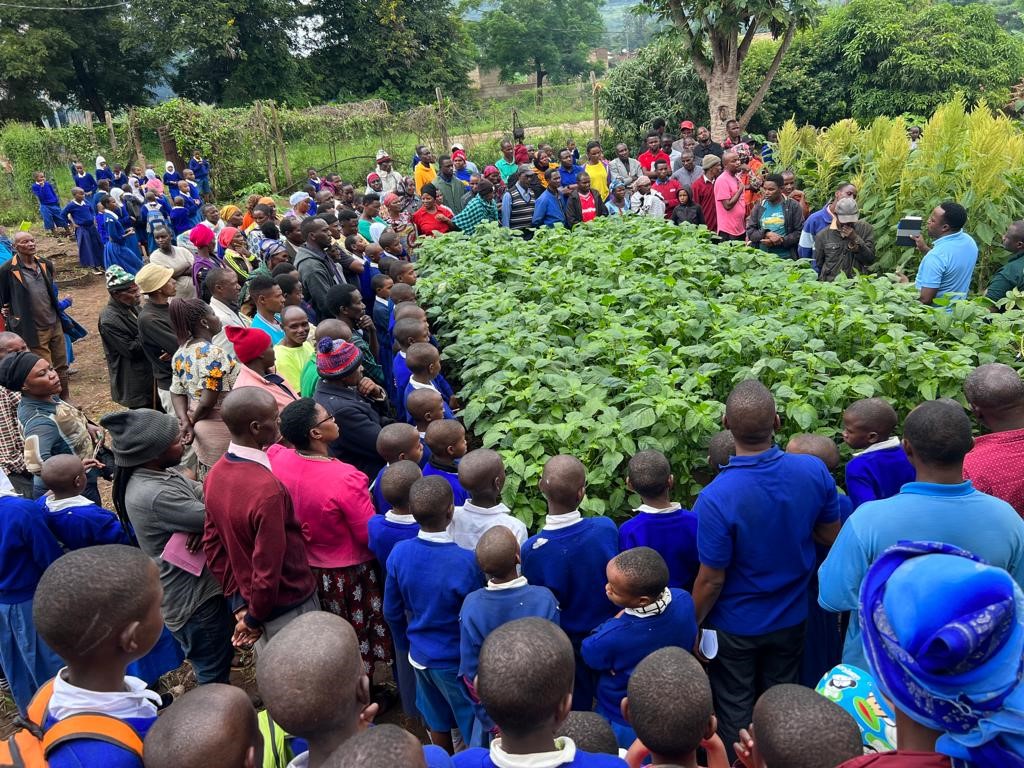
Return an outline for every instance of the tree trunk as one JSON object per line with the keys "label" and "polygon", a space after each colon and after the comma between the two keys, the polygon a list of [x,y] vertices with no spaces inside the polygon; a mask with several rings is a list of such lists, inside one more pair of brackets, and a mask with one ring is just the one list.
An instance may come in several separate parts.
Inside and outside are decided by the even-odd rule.
{"label": "tree trunk", "polygon": [[730,66],[721,66],[716,62],[705,82],[708,98],[710,117],[709,129],[715,141],[722,142],[727,136],[725,125],[728,120],[733,119],[736,115],[738,96],[738,67],[734,64]]}
{"label": "tree trunk", "polygon": [[536,95],[535,102],[538,107],[543,104],[543,81],[546,73],[543,69],[543,66],[539,61],[536,66]]}
{"label": "tree trunk", "polygon": [[[158,126],[157,131],[165,161],[169,161],[173,163],[176,170],[180,170],[188,166],[179,153],[174,137],[170,130],[169,126]],[[158,177],[162,175],[162,171],[157,169],[157,173]]]}

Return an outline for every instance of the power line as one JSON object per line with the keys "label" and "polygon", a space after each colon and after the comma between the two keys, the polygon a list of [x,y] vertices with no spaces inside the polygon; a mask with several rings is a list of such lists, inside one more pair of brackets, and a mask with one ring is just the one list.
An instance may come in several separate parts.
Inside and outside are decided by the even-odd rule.
{"label": "power line", "polygon": [[108,4],[84,7],[70,6],[40,6],[12,3],[4,2],[0,1],[0,7],[7,7],[32,10],[41,11],[88,11],[106,9],[128,5],[128,0],[120,0],[122,1]]}

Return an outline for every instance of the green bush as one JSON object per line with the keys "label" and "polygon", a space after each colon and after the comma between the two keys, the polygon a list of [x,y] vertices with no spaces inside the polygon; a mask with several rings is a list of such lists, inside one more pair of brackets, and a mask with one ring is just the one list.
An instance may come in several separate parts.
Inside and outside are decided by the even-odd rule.
{"label": "green bush", "polygon": [[589,513],[619,516],[628,510],[623,465],[636,450],[656,447],[670,456],[681,495],[692,499],[706,473],[706,445],[720,426],[726,396],[737,381],[756,376],[774,392],[782,419],[781,440],[796,432],[813,431],[837,437],[842,409],[854,399],[884,395],[902,415],[923,399],[960,395],[961,382],[974,366],[996,360],[1012,362],[1019,348],[1024,312],[993,316],[980,304],[961,301],[950,314],[920,305],[911,290],[880,277],[819,283],[808,269],[741,246],[712,244],[707,230],[630,217],[602,219],[572,231],[543,229],[529,244],[492,225],[482,226],[472,238],[454,234],[424,243],[420,260],[421,291],[450,367],[462,386],[465,422],[485,444],[502,452],[508,472],[503,500],[530,526],[545,512],[536,484],[545,459],[560,452],[576,454],[588,467],[588,495],[582,506]]}

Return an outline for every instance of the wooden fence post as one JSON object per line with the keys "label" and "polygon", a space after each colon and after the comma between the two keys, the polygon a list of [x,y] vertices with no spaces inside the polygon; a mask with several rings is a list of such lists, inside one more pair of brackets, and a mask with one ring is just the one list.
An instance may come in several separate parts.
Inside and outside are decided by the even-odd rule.
{"label": "wooden fence post", "polygon": [[437,101],[440,138],[442,143],[441,154],[448,154],[451,146],[447,126],[444,103],[441,89],[438,85],[435,89]]}
{"label": "wooden fence post", "polygon": [[118,145],[114,129],[113,119],[111,114],[108,110],[104,112],[104,117],[108,132],[111,149],[116,153],[118,150]]}
{"label": "wooden fence post", "polygon": [[91,143],[94,148],[98,146],[94,130],[93,115],[92,111],[86,110],[85,113],[86,125],[88,129]]}
{"label": "wooden fence post", "polygon": [[263,102],[258,100],[255,103],[257,121],[261,138],[261,146],[265,154],[268,180],[273,194],[277,194],[278,188],[274,166],[272,149],[270,145],[270,138],[263,110]]}
{"label": "wooden fence post", "polygon": [[286,152],[285,144],[283,140],[283,134],[280,125],[276,102],[270,101],[270,107],[277,147],[280,153],[284,169],[286,183],[289,187],[293,184],[293,180],[291,171]]}
{"label": "wooden fence post", "polygon": [[600,124],[599,99],[599,91],[596,79],[596,75],[594,71],[590,71],[590,80],[592,92],[593,110],[593,139],[599,141],[601,137]]}
{"label": "wooden fence post", "polygon": [[141,138],[138,125],[136,112],[133,107],[129,112],[129,131],[135,154],[138,162],[144,169],[146,161],[141,144]]}

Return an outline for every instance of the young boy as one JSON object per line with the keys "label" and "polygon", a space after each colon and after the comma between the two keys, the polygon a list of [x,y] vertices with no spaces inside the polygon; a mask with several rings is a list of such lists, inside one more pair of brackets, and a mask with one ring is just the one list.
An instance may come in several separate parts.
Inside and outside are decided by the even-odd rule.
{"label": "young boy", "polygon": [[382,479],[389,466],[396,462],[406,460],[419,464],[423,454],[423,448],[417,429],[409,424],[396,422],[383,427],[377,437],[376,446],[377,452],[386,463],[381,469],[371,485],[371,494],[378,514],[382,515],[391,508],[383,496],[382,489]]}
{"label": "young boy", "polygon": [[[734,745],[739,761],[747,768],[833,768],[863,754],[860,730],[852,716],[835,703],[811,689],[798,685],[785,684],[772,687],[760,696],[754,708],[753,723],[756,740],[746,730],[740,731],[740,741]],[[920,765],[939,765],[930,760]]]}
{"label": "young boy", "polygon": [[616,734],[620,747],[628,748],[637,737],[623,716],[620,705],[630,676],[638,663],[655,650],[670,645],[690,650],[695,648],[698,632],[693,601],[687,591],[668,587],[669,572],[662,555],[648,547],[638,547],[622,552],[608,563],[606,592],[610,601],[623,610],[599,626],[582,644],[581,652],[584,662],[598,675],[596,712],[609,719]]}
{"label": "young boy", "polygon": [[427,427],[425,439],[431,454],[430,459],[423,468],[424,476],[441,476],[452,486],[456,506],[463,506],[470,496],[459,482],[458,469],[459,460],[466,454],[467,446],[465,427],[455,419],[447,418],[440,421],[433,421]]}
{"label": "young boy", "polygon": [[20,497],[11,487],[0,491],[0,513],[3,523],[0,533],[0,560],[3,564],[0,574],[0,638],[0,663],[18,709],[24,714],[34,693],[62,667],[62,661],[41,638],[32,621],[34,600],[38,600],[37,586],[48,567],[62,555],[61,547],[48,528],[44,515],[37,502]]}
{"label": "young boy", "polygon": [[409,507],[420,528],[416,538],[398,542],[387,559],[385,586],[384,612],[397,644],[400,638],[408,638],[408,648],[396,647],[398,653],[408,652],[409,660],[416,670],[417,706],[428,726],[432,743],[442,746],[450,753],[454,751],[451,730],[457,728],[465,739],[472,733],[474,718],[472,703],[459,678],[459,628],[456,620],[466,596],[480,587],[483,580],[472,553],[457,546],[447,533],[454,509],[451,485],[442,477],[422,477],[413,484],[409,492]]}
{"label": "young boy", "polygon": [[619,756],[619,749],[615,734],[608,720],[595,712],[571,711],[555,735],[570,738],[578,749],[593,753],[605,754]]}
{"label": "young boy", "polygon": [[119,743],[97,738],[80,738],[57,745],[47,756],[50,767],[103,766],[107,768],[142,768],[142,740],[156,719],[160,696],[147,688],[141,679],[125,676],[126,666],[147,654],[163,632],[163,620],[160,609],[163,591],[155,563],[137,548],[120,545],[105,545],[73,551],[56,560],[43,575],[36,592],[33,618],[41,638],[68,664],[55,676],[43,726],[45,731],[67,718],[78,714],[106,715],[122,721],[136,731],[133,737]]}
{"label": "young boy", "polygon": [[[786,446],[786,453],[809,455],[819,458],[825,465],[830,473],[834,473],[840,463],[840,456],[838,448],[832,440],[822,435],[807,433],[801,433],[791,436]],[[839,502],[840,519],[843,523],[853,513],[853,504],[849,497],[839,492]]]}
{"label": "young boy", "polygon": [[[329,757],[323,768],[380,768],[384,766],[407,768],[427,768],[423,749],[415,736],[399,727],[391,724],[383,724],[361,731],[347,741]],[[445,756],[444,765],[451,766],[450,760]]]}
{"label": "young boy", "polygon": [[586,711],[592,708],[594,689],[593,677],[579,655],[582,643],[592,630],[612,615],[615,609],[604,591],[607,563],[618,554],[618,533],[613,520],[603,517],[583,518],[578,508],[585,495],[586,469],[576,457],[559,454],[546,462],[538,485],[547,502],[548,512],[543,529],[525,542],[522,549],[522,572],[532,584],[548,587],[555,595],[561,610],[560,624],[569,637],[576,655],[576,680],[573,697],[573,709]]}
{"label": "young boy", "polygon": [[173,199],[173,205],[170,214],[170,222],[176,237],[191,229],[192,224],[190,212],[185,205],[185,198],[176,195]]}
{"label": "young boy", "polygon": [[411,392],[406,403],[409,417],[413,422],[425,447],[424,459],[429,461],[429,450],[425,445],[425,435],[428,425],[433,421],[444,420],[444,402],[442,396],[434,389],[421,389]]}
{"label": "young boy", "polygon": [[[525,577],[519,576],[520,548],[515,536],[508,528],[497,526],[485,532],[476,547],[476,563],[488,578],[487,585],[466,596],[459,618],[461,630],[459,675],[471,687],[477,673],[479,652],[483,642],[492,631],[503,624],[516,619],[533,616],[558,623],[558,604],[548,588],[529,585]],[[476,717],[474,732],[468,742],[475,745],[487,745],[493,724],[479,705],[475,703]]]}
{"label": "young boy", "polygon": [[40,214],[46,231],[51,232],[58,228],[63,230],[64,234],[68,234],[66,218],[62,217],[59,197],[52,183],[47,180],[43,172],[39,171],[34,174],[34,182],[31,186],[31,191],[38,198]]}
{"label": "young boy", "polygon": [[417,276],[414,263],[406,261],[400,261],[399,263],[392,265],[389,275],[393,280],[395,284],[402,283],[413,286],[417,283]]}
{"label": "young boy", "polygon": [[697,518],[691,511],[682,508],[680,504],[670,500],[674,479],[669,462],[661,452],[647,449],[633,456],[628,465],[626,484],[629,490],[639,495],[643,503],[635,509],[636,515],[622,524],[619,530],[619,549],[623,551],[637,547],[646,546],[655,549],[665,560],[669,569],[669,586],[691,590],[700,564],[697,549]]}
{"label": "young boy", "polygon": [[475,748],[458,753],[452,761],[455,768],[493,768],[497,766],[542,766],[550,768],[622,768],[626,764],[616,756],[587,753],[581,750],[568,737],[555,737],[559,728],[569,714],[573,697],[574,657],[572,644],[564,632],[551,622],[538,618],[523,618],[504,624],[489,635],[481,648],[476,686],[485,710],[500,730],[501,736],[492,742],[489,749]]}
{"label": "young boy", "polygon": [[627,685],[628,696],[620,707],[643,746],[629,752],[631,757],[636,754],[638,765],[643,753],[650,753],[651,765],[672,765],[681,768],[697,768],[697,749],[702,746],[708,751],[708,766],[716,765],[711,755],[721,758],[720,765],[728,765],[723,744],[715,735],[716,725],[711,691],[706,674],[697,659],[683,648],[669,646],[655,651],[637,665]]}
{"label": "young boy", "polygon": [[390,295],[394,282],[390,276],[379,274],[372,277],[371,284],[374,296],[372,316],[379,338],[391,340],[388,330],[393,306],[390,300]]}
{"label": "young boy", "polygon": [[[406,352],[406,363],[410,372],[410,377],[402,394],[404,409],[408,417],[407,399],[410,393],[418,389],[433,389],[443,395],[440,356],[437,348],[428,343],[413,343]],[[454,414],[446,401],[444,409],[445,419],[454,419]]]}
{"label": "young boy", "polygon": [[53,493],[40,499],[48,526],[55,537],[69,550],[104,544],[116,544],[133,545],[132,540],[115,514],[97,505],[82,495],[88,481],[82,461],[74,454],[53,455],[42,464],[41,477],[43,484]]}
{"label": "young boy", "polygon": [[481,448],[467,453],[458,464],[459,483],[469,496],[464,503],[456,508],[452,524],[449,531],[456,543],[465,549],[476,549],[477,544],[486,531],[495,526],[503,526],[512,532],[519,545],[524,544],[528,537],[528,530],[523,522],[509,514],[510,510],[500,499],[506,476],[504,465],[501,457],[497,452],[490,449]]}
{"label": "young boy", "polygon": [[730,458],[736,454],[735,442],[731,430],[721,430],[710,438],[708,449],[708,464],[713,476],[718,474],[729,462]]}
{"label": "young boy", "polygon": [[[406,303],[396,306],[392,316],[392,327],[390,331],[392,342],[398,346],[398,351],[393,355],[391,371],[394,396],[393,403],[399,420],[407,420],[406,394],[411,376],[411,371],[407,363],[407,356],[409,348],[418,343],[428,343],[430,336],[425,314],[420,308],[413,304]],[[417,316],[408,316],[411,310],[415,310]]]}
{"label": "young boy", "polygon": [[888,402],[881,398],[869,398],[854,402],[843,413],[843,440],[856,451],[846,467],[846,480],[847,492],[855,509],[867,501],[888,498],[898,493],[903,485],[915,480],[916,474],[903,449],[899,438],[891,434],[897,426],[898,418],[896,412]]}
{"label": "young boy", "polygon": [[163,712],[146,736],[144,747],[146,768],[205,768],[210,765],[219,768],[262,768],[263,741],[258,725],[256,712],[250,699],[242,689],[234,686],[214,683],[201,686],[185,693]]}

